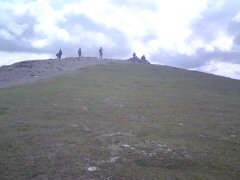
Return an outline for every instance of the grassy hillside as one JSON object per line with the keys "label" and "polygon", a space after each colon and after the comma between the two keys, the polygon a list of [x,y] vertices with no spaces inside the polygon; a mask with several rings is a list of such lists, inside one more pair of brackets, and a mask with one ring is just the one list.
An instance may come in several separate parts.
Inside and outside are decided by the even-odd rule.
{"label": "grassy hillside", "polygon": [[12,88],[0,89],[0,179],[152,179],[162,179],[166,180],[189,179],[199,180],[216,179],[240,179],[240,81],[206,74],[159,66],[150,65],[113,63],[109,65],[102,65],[86,68],[80,72],[60,76],[50,81],[40,81],[34,84],[21,86]]}

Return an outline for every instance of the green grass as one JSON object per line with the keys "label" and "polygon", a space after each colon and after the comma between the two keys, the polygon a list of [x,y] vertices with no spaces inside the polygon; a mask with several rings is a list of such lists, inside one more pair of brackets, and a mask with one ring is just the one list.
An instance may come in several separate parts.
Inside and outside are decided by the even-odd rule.
{"label": "green grass", "polygon": [[[109,65],[102,65],[86,68],[79,72],[60,76],[52,80],[44,81],[38,81],[37,83],[10,88],[0,89],[0,179],[137,179],[207,179],[240,179],[240,173],[240,81],[196,72],[192,72],[174,68],[159,66],[135,64],[113,63]],[[90,166],[96,166],[98,171],[90,172],[86,169]],[[110,160],[116,158],[115,162]]]}

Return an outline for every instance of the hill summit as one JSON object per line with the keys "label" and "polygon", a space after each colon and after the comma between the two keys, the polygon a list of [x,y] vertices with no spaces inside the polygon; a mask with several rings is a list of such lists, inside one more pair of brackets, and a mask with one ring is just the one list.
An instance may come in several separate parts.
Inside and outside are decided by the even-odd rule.
{"label": "hill summit", "polygon": [[80,61],[74,57],[60,61],[53,60],[21,62],[2,68],[0,72],[5,71],[5,78],[16,83],[22,78],[35,79],[43,77],[45,73],[54,78],[45,78],[30,84],[0,89],[0,179],[90,179],[94,180],[119,179],[182,180],[189,179],[200,180],[217,179],[238,180],[240,172],[240,120],[240,81],[222,77],[164,66],[158,66],[149,64],[133,63],[126,61],[100,60],[92,59]]}

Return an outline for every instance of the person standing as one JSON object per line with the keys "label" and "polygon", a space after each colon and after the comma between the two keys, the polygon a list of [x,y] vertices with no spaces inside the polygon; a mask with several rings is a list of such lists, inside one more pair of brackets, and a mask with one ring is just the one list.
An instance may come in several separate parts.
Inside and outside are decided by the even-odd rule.
{"label": "person standing", "polygon": [[60,49],[58,53],[56,55],[59,60],[61,59],[62,54],[62,50]]}
{"label": "person standing", "polygon": [[133,55],[133,59],[136,59],[137,57],[136,53],[134,51]]}
{"label": "person standing", "polygon": [[99,52],[99,58],[102,59],[103,53],[103,49],[104,48],[100,47]]}
{"label": "person standing", "polygon": [[141,58],[142,61],[146,61],[146,58],[144,54]]}
{"label": "person standing", "polygon": [[82,58],[82,52],[80,47],[78,50],[78,53],[79,59]]}

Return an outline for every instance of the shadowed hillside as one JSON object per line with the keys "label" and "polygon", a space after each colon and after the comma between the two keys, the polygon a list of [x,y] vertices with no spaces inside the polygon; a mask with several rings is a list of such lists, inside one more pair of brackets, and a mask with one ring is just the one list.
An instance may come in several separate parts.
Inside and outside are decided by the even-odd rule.
{"label": "shadowed hillside", "polygon": [[0,89],[0,178],[5,179],[157,179],[170,180],[185,179],[203,180],[212,179],[239,179],[240,171],[240,110],[240,81],[196,72],[161,66],[120,63],[113,63],[106,65],[97,65],[67,74],[63,74],[51,80],[42,80],[32,84]]}

